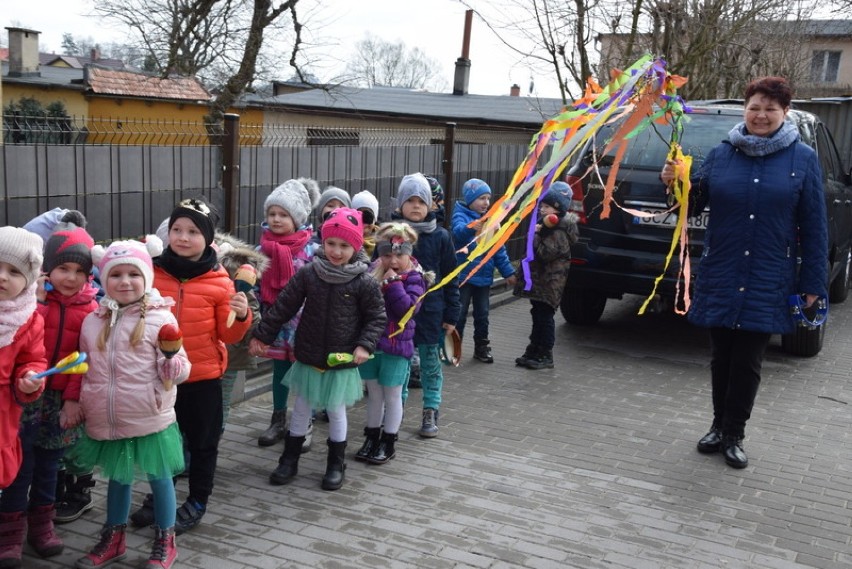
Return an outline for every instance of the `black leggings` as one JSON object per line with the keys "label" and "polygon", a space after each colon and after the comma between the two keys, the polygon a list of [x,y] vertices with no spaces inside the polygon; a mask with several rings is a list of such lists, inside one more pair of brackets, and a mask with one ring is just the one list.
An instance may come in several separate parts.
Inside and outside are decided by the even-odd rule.
{"label": "black leggings", "polygon": [[760,382],[762,361],[772,334],[724,328],[711,328],[712,353],[711,366],[714,425],[720,428],[724,434],[743,438],[746,423],[750,417]]}
{"label": "black leggings", "polygon": [[218,454],[218,446],[221,434],[223,411],[221,380],[215,379],[182,384],[178,386],[175,408],[178,424],[184,436],[185,443],[190,454],[189,477],[189,496],[204,506],[212,493]]}

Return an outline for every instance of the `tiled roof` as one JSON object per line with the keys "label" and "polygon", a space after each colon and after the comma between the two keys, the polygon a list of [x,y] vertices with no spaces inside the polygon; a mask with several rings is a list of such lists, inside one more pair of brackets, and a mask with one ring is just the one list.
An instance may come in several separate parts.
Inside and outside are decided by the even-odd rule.
{"label": "tiled roof", "polygon": [[164,78],[141,73],[104,68],[90,64],[86,69],[86,81],[91,92],[96,94],[179,100],[202,101],[209,101],[211,96],[197,79],[189,77],[176,76]]}

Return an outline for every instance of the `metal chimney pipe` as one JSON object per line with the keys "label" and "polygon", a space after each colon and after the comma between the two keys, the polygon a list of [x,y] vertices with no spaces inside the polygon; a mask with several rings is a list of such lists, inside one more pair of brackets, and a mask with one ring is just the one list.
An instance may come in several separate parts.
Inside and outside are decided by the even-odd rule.
{"label": "metal chimney pipe", "polygon": [[470,40],[472,24],[473,10],[467,10],[465,13],[465,22],[463,40],[462,53],[461,57],[456,60],[453,93],[455,95],[464,95],[468,94],[470,71],[471,63],[469,58]]}

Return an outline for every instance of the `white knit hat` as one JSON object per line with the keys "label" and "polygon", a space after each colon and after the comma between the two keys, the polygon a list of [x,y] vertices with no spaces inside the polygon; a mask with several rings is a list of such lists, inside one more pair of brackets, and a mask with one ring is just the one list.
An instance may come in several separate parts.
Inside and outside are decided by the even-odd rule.
{"label": "white knit hat", "polygon": [[268,212],[269,207],[274,206],[281,207],[289,213],[298,228],[304,226],[311,212],[319,198],[319,185],[313,180],[305,178],[287,180],[271,192],[264,202],[264,215]]}
{"label": "white knit hat", "polygon": [[379,212],[379,203],[376,197],[369,190],[364,190],[357,193],[352,197],[352,203],[351,208],[357,210],[364,208],[370,210],[373,214],[374,223],[378,220]]}
{"label": "white knit hat", "polygon": [[36,233],[20,228],[9,226],[0,227],[0,261],[10,264],[19,270],[25,278],[28,287],[37,279],[40,273],[43,260],[43,239]]}
{"label": "white knit hat", "polygon": [[101,282],[106,284],[109,273],[112,269],[120,265],[126,264],[134,266],[142,272],[145,282],[145,292],[150,292],[153,286],[154,279],[152,257],[156,257],[162,254],[163,247],[162,242],[156,235],[147,235],[144,242],[130,240],[113,242],[105,249],[97,244],[92,250],[92,258],[99,268]]}

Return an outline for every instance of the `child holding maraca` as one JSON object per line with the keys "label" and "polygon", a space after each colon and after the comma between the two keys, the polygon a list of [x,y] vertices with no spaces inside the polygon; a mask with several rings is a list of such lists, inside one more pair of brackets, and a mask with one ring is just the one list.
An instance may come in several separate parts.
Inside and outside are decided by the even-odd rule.
{"label": "child holding maraca", "polygon": [[172,347],[159,342],[161,329],[178,324],[171,310],[173,299],[163,297],[152,287],[154,276],[151,254],[157,254],[160,241],[156,236],[147,236],[145,244],[133,241],[116,241],[104,251],[100,246],[93,249],[93,257],[98,263],[106,294],[97,310],[84,320],[81,335],[81,348],[88,353],[89,369],[81,391],[80,402],[85,420],[85,433],[71,452],[75,460],[85,466],[98,466],[109,480],[106,519],[99,542],[92,551],[77,562],[77,567],[98,567],[125,558],[125,530],[131,503],[132,484],[139,475],[148,479],[153,493],[155,537],[148,566],[170,568],[177,557],[175,541],[176,498],[172,477],[184,469],[182,442],[174,408],[177,394],[170,384],[183,382],[190,374],[190,363],[182,347],[170,358],[163,351]]}
{"label": "child holding maraca", "polygon": [[[57,482],[61,475],[60,487],[65,489],[65,469],[59,466],[67,449],[74,444],[80,433],[81,413],[78,402],[82,381],[82,372],[74,373],[75,358],[68,359],[69,354],[78,350],[81,327],[86,316],[97,308],[96,290],[91,277],[92,261],[90,252],[95,243],[85,229],[86,219],[78,211],[73,220],[57,223],[45,244],[42,272],[36,291],[37,310],[44,320],[44,346],[49,364],[55,366],[46,377],[44,395],[38,400],[24,406],[20,427],[20,435],[23,451],[23,462],[16,478],[0,499],[0,510],[3,514],[24,516],[27,523],[27,541],[40,557],[50,557],[60,554],[64,546],[53,526],[61,500],[57,500]],[[20,559],[25,536],[21,533],[7,540],[7,550],[0,554],[12,559]],[[91,508],[91,498],[87,491],[88,504],[80,508]],[[56,368],[68,368],[58,373]]]}
{"label": "child holding maraca", "polygon": [[[36,281],[41,267],[43,241],[39,236],[17,227],[0,227],[0,492],[16,478],[22,459],[21,443],[18,435],[22,404],[36,400],[44,389],[44,380],[34,377],[47,367],[43,342],[44,326],[42,317],[36,313]],[[23,535],[26,519],[23,513],[8,514],[0,513],[0,524]],[[8,556],[4,545],[0,552],[0,560]]]}

